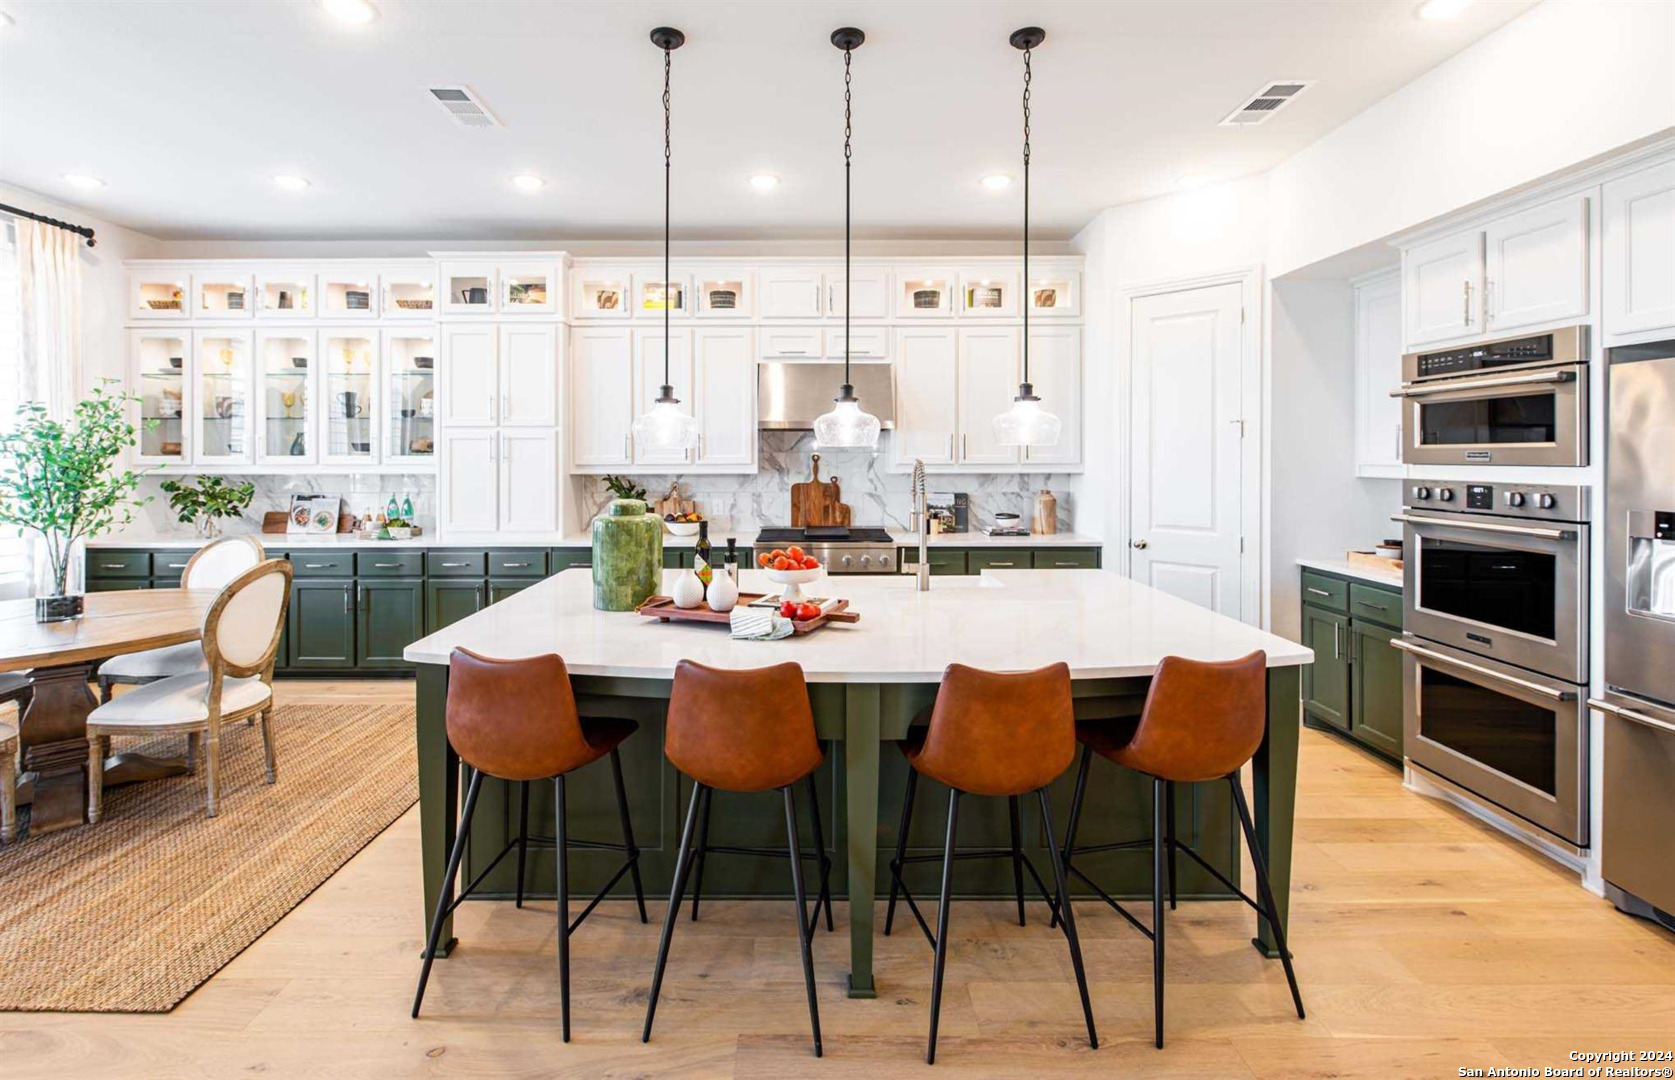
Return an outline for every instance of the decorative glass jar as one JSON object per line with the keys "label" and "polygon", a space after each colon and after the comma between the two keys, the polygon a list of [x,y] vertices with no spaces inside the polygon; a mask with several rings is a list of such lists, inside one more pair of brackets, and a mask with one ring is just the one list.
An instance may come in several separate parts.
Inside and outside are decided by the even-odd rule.
{"label": "decorative glass jar", "polygon": [[31,547],[37,622],[58,622],[79,618],[84,612],[86,539],[79,537],[67,543],[60,538],[39,535],[32,538]]}

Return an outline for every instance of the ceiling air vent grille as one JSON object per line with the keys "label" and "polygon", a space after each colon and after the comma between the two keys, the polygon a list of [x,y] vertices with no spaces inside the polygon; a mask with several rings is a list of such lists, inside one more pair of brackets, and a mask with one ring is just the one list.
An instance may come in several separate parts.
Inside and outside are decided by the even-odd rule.
{"label": "ceiling air vent grille", "polygon": [[459,125],[468,128],[483,128],[503,126],[482,101],[469,87],[463,86],[430,87],[429,92],[440,107]]}
{"label": "ceiling air vent grille", "polygon": [[1248,126],[1263,122],[1311,86],[1315,80],[1287,80],[1269,84],[1254,94],[1219,123],[1224,126]]}

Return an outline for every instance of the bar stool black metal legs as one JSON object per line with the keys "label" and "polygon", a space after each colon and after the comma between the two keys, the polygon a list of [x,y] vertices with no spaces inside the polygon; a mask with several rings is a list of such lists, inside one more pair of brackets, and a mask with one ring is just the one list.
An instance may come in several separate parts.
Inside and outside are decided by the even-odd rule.
{"label": "bar stool black metal legs", "polygon": [[[783,857],[788,854],[787,849],[736,846],[732,845],[710,845],[708,839],[713,790],[707,790],[699,810],[698,833],[694,854],[691,921],[698,921],[704,871],[708,854],[745,855]],[[830,878],[833,861],[827,851],[824,841],[822,817],[815,780],[812,774],[806,780],[811,809],[814,850],[802,853],[801,858],[816,861],[820,874],[820,884],[810,926],[818,925],[821,909],[825,910],[826,929],[829,933],[834,931]]]}

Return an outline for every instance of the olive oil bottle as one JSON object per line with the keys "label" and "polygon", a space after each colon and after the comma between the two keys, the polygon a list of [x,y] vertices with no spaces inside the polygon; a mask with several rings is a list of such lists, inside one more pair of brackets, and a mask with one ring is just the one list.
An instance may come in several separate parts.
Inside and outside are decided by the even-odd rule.
{"label": "olive oil bottle", "polygon": [[694,570],[706,589],[713,579],[712,553],[711,544],[708,537],[708,521],[704,520],[699,522],[699,533],[695,551]]}

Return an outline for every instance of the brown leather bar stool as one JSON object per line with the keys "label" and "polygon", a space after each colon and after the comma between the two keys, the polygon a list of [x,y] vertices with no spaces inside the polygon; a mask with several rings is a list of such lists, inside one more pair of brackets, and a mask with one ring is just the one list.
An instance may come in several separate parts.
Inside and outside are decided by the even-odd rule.
{"label": "brown leather bar stool", "polygon": [[[1272,928],[1298,1016],[1304,1018],[1304,1009],[1264,861],[1238,774],[1261,744],[1266,725],[1266,655],[1260,650],[1238,660],[1214,663],[1166,656],[1153,677],[1139,724],[1134,728],[1098,723],[1077,724],[1076,734],[1083,747],[1064,846],[1065,866],[1153,943],[1155,1045],[1162,1049],[1165,954],[1165,880],[1171,909],[1176,906],[1175,852],[1184,852],[1259,913]],[[1173,785],[1222,780],[1229,785],[1258,882],[1261,903],[1252,899],[1189,846],[1175,840]],[[1153,835],[1148,839],[1077,848],[1075,843],[1092,755],[1096,754],[1153,778]],[[1150,844],[1153,854],[1152,928],[1148,929],[1071,862],[1073,856],[1138,847]]]}
{"label": "brown leather bar stool", "polygon": [[[794,662],[747,670],[722,670],[684,660],[677,665],[668,708],[665,737],[665,756],[678,770],[694,781],[648,1002],[642,1042],[649,1040],[680,904],[696,857],[694,836],[701,809],[706,815],[713,790],[744,793],[778,790],[783,798],[788,848],[780,850],[711,847],[711,853],[782,854],[789,860],[815,1057],[823,1054],[810,939],[819,915],[819,900],[812,919],[807,912],[801,861],[808,856],[801,851],[793,787],[806,779],[812,792],[812,775],[825,759],[817,737],[802,668]],[[822,895],[829,897],[829,885],[823,880]],[[823,879],[830,860],[821,859]]]}
{"label": "brown leather bar stool", "polygon": [[[1075,722],[1068,665],[1061,663],[1028,672],[996,673],[954,664],[946,668],[926,727],[916,727],[900,745],[911,766],[894,857],[890,864],[892,883],[885,930],[888,935],[899,890],[935,952],[926,1062],[934,1064],[948,935],[953,863],[964,858],[1011,857],[1021,926],[1024,918],[1021,867],[1027,866],[1065,934],[1079,988],[1090,1047],[1099,1048],[1080,947],[1045,788],[1073,763],[1075,748]],[[950,788],[936,933],[932,933],[901,877],[904,865],[937,856],[909,857],[904,853],[920,773]],[[1011,848],[956,851],[959,804],[963,795],[1007,796],[1012,827]],[[1038,797],[1056,884],[1051,896],[1022,852],[1017,797],[1033,792]]]}
{"label": "brown leather bar stool", "polygon": [[[555,847],[562,1039],[570,1039],[569,938],[625,873],[630,873],[642,923],[646,916],[618,749],[638,727],[631,719],[579,717],[565,664],[557,654],[514,660],[493,659],[457,647],[452,651],[445,722],[449,742],[470,771],[468,788],[442,891],[430,927],[411,1016],[417,1019],[445,918],[476,889],[513,848],[519,849],[519,900],[521,905],[524,854],[530,843]],[[454,888],[484,776],[527,785],[530,781],[551,779],[554,783],[555,835],[549,840],[527,836],[527,793],[519,832],[455,898]],[[567,831],[566,775],[607,756],[611,758],[624,842],[571,841]],[[571,846],[625,852],[625,862],[573,922],[569,917],[568,850]]]}

